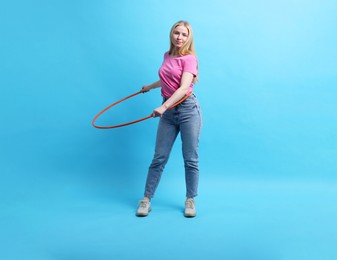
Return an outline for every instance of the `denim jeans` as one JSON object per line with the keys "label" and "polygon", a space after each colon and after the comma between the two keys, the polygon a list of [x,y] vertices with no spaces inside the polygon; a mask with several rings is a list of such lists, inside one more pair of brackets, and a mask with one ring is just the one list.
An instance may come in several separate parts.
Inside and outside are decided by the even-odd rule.
{"label": "denim jeans", "polygon": [[159,183],[162,174],[170,155],[171,150],[178,134],[180,133],[182,144],[182,150],[185,170],[186,198],[192,198],[198,195],[199,169],[199,158],[198,153],[199,139],[202,123],[201,111],[196,97],[193,93],[192,95],[176,107],[166,111],[160,119],[157,132],[155,151],[153,159],[148,172],[146,183],[144,196],[151,198],[153,197]]}

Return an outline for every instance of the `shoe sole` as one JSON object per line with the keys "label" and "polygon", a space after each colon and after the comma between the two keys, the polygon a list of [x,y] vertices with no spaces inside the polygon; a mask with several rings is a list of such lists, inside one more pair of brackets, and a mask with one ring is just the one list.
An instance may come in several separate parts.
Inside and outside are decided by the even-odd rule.
{"label": "shoe sole", "polygon": [[187,218],[191,218],[196,217],[196,214],[185,214],[183,215]]}
{"label": "shoe sole", "polygon": [[142,214],[136,213],[136,216],[139,217],[144,217],[148,216],[151,210],[151,209],[150,207],[147,214]]}

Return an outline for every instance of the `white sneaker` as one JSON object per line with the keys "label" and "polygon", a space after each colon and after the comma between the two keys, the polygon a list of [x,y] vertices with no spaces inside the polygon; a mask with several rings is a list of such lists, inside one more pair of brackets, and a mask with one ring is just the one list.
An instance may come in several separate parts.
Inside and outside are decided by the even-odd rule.
{"label": "white sneaker", "polygon": [[196,216],[196,212],[195,203],[193,198],[187,198],[185,204],[185,217],[194,217]]}
{"label": "white sneaker", "polygon": [[148,215],[151,210],[150,204],[151,206],[151,204],[149,200],[142,200],[139,202],[140,204],[136,214],[137,216],[144,217]]}

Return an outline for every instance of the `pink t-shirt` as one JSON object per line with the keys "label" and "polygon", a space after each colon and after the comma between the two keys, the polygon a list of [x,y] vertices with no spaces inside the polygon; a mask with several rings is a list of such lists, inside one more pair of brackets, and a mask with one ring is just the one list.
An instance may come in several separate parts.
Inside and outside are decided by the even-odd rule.
{"label": "pink t-shirt", "polygon": [[[166,52],[164,55],[164,60],[159,70],[159,75],[161,83],[161,92],[163,97],[168,98],[180,87],[181,80],[183,72],[189,72],[196,76],[198,72],[197,69],[197,60],[195,56],[190,54],[184,56],[172,57]],[[192,92],[193,88],[193,84],[191,84],[189,88],[188,93]]]}

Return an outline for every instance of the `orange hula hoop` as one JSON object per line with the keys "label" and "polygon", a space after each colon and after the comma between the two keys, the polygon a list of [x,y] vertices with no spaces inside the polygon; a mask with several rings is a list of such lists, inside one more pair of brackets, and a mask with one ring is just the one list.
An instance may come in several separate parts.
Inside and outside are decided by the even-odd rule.
{"label": "orange hula hoop", "polygon": [[[92,121],[92,126],[99,129],[108,129],[117,128],[133,124],[146,120],[150,118],[153,118],[153,113],[145,117],[132,121],[125,123],[115,125],[107,126],[100,126],[95,124],[95,121],[104,113],[111,108],[120,103],[139,94],[144,93],[140,91],[139,91],[115,102],[104,109],[96,115]],[[183,98],[174,104],[170,107],[167,109],[171,109],[174,107],[178,105],[187,99],[192,93],[193,92],[186,94]]]}

